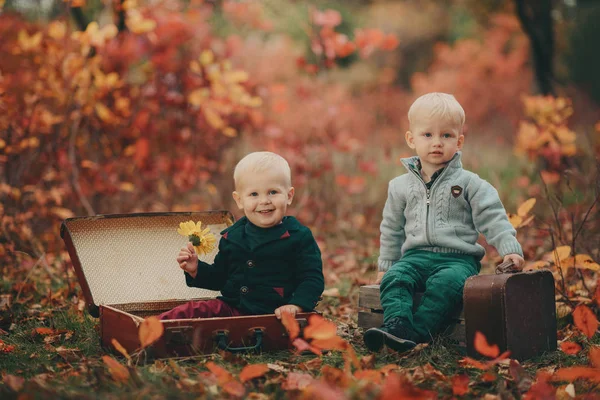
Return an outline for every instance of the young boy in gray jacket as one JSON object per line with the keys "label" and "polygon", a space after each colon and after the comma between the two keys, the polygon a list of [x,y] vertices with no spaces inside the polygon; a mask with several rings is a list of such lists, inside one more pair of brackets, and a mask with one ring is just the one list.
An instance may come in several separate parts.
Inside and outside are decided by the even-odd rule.
{"label": "young boy in gray jacket", "polygon": [[[372,351],[378,351],[385,345],[399,352],[410,350],[418,343],[428,341],[445,327],[449,319],[462,305],[463,286],[468,277],[478,274],[481,260],[485,253],[484,248],[476,242],[481,231],[488,243],[496,248],[505,261],[511,261],[519,268],[524,262],[522,249],[495,188],[477,175],[462,168],[460,150],[465,139],[462,131],[465,120],[464,110],[453,95],[442,93],[429,93],[418,98],[408,111],[409,131],[404,135],[408,146],[416,151],[417,156],[401,160],[408,172],[390,181],[381,226],[379,266],[380,294],[384,315],[384,326],[367,330],[364,335],[365,345]],[[417,291],[425,291],[421,303],[413,315],[413,294]]]}

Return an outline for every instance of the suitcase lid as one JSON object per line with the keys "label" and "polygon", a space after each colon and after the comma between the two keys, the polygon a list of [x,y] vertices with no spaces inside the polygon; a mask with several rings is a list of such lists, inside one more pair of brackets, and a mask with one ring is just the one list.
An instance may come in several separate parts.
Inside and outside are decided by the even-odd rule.
{"label": "suitcase lid", "polygon": [[191,220],[202,222],[202,227],[207,226],[217,239],[217,245],[211,253],[199,256],[202,261],[212,263],[217,252],[221,231],[232,224],[234,219],[233,215],[227,211],[209,211],[205,212],[175,212],[99,215],[88,217],[78,217],[66,219],[61,226],[61,236],[65,243],[73,264],[89,310],[90,314],[98,317],[98,305],[109,304],[135,303],[166,300],[185,300],[195,298],[215,298],[220,292],[196,288],[187,287],[184,276],[175,259],[181,247],[185,247],[189,239],[176,233],[180,223]]}

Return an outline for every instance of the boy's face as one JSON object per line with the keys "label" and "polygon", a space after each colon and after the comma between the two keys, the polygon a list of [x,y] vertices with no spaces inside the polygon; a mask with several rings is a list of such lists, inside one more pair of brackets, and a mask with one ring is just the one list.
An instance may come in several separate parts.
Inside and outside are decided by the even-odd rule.
{"label": "boy's face", "polygon": [[239,178],[239,182],[236,189],[233,193],[233,197],[239,209],[244,211],[247,218],[255,225],[262,228],[266,228],[274,226],[281,222],[286,213],[287,206],[291,204],[294,194],[294,188],[288,185],[285,174],[279,171],[268,171],[256,172],[246,171]]}
{"label": "boy's face", "polygon": [[443,167],[451,160],[455,153],[461,149],[464,141],[464,137],[461,125],[449,119],[431,118],[421,118],[411,125],[411,130],[406,133],[406,141],[410,148],[414,149],[421,162],[421,165],[428,170],[433,171],[437,170]]}

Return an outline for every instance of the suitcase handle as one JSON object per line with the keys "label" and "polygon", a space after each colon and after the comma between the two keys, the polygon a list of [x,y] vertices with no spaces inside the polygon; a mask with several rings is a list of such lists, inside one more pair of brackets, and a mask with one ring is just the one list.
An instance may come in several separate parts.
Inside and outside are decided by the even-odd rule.
{"label": "suitcase handle", "polygon": [[497,274],[512,273],[521,272],[521,269],[516,266],[512,261],[507,261],[500,264],[496,267],[495,272]]}
{"label": "suitcase handle", "polygon": [[264,328],[252,328],[250,330],[251,336],[255,337],[255,346],[237,347],[231,347],[227,344],[228,338],[228,331],[224,330],[220,330],[216,332],[215,337],[216,342],[217,340],[217,347],[222,350],[228,351],[232,353],[261,352],[262,348],[262,344],[264,331]]}

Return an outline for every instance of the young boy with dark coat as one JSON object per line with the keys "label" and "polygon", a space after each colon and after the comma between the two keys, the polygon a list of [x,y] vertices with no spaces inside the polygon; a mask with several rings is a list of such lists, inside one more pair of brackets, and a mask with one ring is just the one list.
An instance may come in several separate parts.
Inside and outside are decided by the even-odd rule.
{"label": "young boy with dark coat", "polygon": [[313,311],[324,289],[321,254],[318,246],[310,230],[293,217],[284,215],[294,196],[294,189],[291,184],[291,172],[287,161],[280,156],[270,152],[256,152],[248,155],[239,162],[234,171],[235,190],[232,195],[239,209],[246,215],[222,232],[218,252],[212,265],[200,261],[191,243],[180,250],[176,260],[184,273],[187,286],[221,291],[221,296],[211,300],[192,301],[161,314],[160,319],[202,318],[275,313],[279,319],[284,310],[294,315],[299,312]]}

